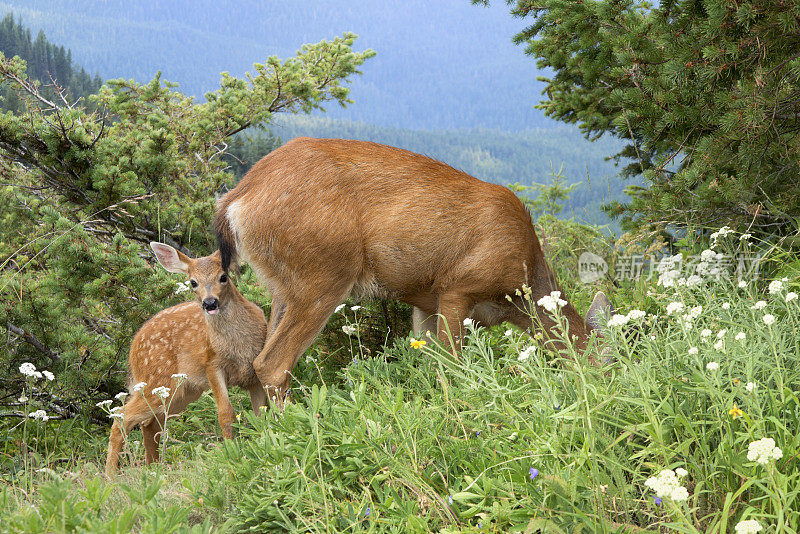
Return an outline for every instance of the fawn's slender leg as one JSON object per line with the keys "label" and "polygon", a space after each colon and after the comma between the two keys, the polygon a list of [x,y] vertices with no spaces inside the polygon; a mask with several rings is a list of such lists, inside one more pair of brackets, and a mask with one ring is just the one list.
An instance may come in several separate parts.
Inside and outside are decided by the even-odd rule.
{"label": "fawn's slender leg", "polygon": [[130,397],[124,408],[124,417],[121,422],[119,419],[115,419],[111,432],[105,470],[106,474],[110,477],[114,477],[118,468],[120,453],[127,437],[132,429],[153,416],[151,410],[139,392]]}
{"label": "fawn's slender leg", "polygon": [[150,464],[159,460],[159,448],[165,421],[165,417],[163,413],[159,413],[153,417],[150,421],[142,424],[143,442],[145,450],[145,460],[146,464]]}
{"label": "fawn's slender leg", "polygon": [[235,413],[230,401],[226,381],[222,371],[211,366],[207,370],[207,377],[217,406],[219,423],[222,429],[223,437],[227,439],[232,439],[233,435],[232,424],[235,418]]}

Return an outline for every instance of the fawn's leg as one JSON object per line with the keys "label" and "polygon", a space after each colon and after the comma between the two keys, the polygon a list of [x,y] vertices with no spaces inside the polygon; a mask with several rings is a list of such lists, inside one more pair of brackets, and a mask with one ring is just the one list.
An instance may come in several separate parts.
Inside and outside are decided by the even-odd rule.
{"label": "fawn's leg", "polygon": [[149,407],[140,393],[134,393],[125,405],[123,420],[115,419],[113,424],[109,441],[109,446],[106,463],[105,471],[108,476],[114,478],[118,469],[119,459],[120,453],[127,437],[133,428],[153,416]]}
{"label": "fawn's leg", "polygon": [[159,460],[159,447],[164,426],[165,420],[164,413],[157,414],[148,422],[142,424],[143,442],[145,450],[145,460],[146,464],[150,464]]}
{"label": "fawn's leg", "polygon": [[232,424],[235,418],[235,414],[229,398],[225,377],[221,370],[217,369],[210,365],[207,371],[207,377],[217,406],[219,423],[222,429],[223,437],[227,439],[232,439],[233,435]]}

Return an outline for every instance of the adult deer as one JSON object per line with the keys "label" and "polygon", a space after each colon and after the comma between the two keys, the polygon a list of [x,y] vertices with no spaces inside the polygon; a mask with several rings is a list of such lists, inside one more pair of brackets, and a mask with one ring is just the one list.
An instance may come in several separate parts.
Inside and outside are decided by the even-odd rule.
{"label": "adult deer", "polygon": [[[526,329],[532,327],[529,312],[538,315],[547,332],[554,322],[535,305],[533,310],[514,292],[526,284],[532,288],[534,300],[559,288],[546,262],[526,207],[508,188],[483,182],[436,160],[401,149],[374,143],[348,140],[297,138],[259,160],[234,189],[220,199],[214,223],[224,270],[236,257],[250,264],[273,293],[267,341],[253,364],[258,377],[281,406],[292,370],[301,354],[314,340],[337,306],[349,296],[395,298],[414,306],[414,332],[435,331],[445,340],[449,331],[458,339],[463,319],[469,317],[488,326],[507,320]],[[579,348],[586,347],[590,328],[569,303],[561,309]],[[608,308],[608,300],[600,293],[589,310],[593,319]]]}
{"label": "adult deer", "polygon": [[[129,354],[129,386],[131,390],[124,407],[122,420],[115,420],[111,432],[105,472],[113,477],[117,471],[120,451],[130,430],[141,424],[147,464],[158,460],[158,448],[166,417],[180,413],[206,390],[211,389],[217,405],[219,421],[224,438],[231,438],[234,413],[228,395],[228,386],[234,385],[249,389],[253,411],[257,412],[266,402],[266,392],[254,371],[252,362],[264,347],[267,330],[267,324],[262,310],[239,293],[227,273],[228,263],[223,271],[219,251],[207,257],[192,259],[168,245],[152,242],[151,246],[160,264],[169,272],[185,274],[194,290],[196,300],[167,308],[148,320],[133,337]],[[157,393],[160,387],[169,388],[169,395],[163,402]],[[147,385],[135,387],[138,382]]]}

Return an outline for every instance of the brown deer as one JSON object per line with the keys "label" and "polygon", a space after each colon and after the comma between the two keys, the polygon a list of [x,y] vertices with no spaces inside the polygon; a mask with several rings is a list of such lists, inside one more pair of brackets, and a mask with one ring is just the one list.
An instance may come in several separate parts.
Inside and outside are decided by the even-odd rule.
{"label": "brown deer", "polygon": [[[166,416],[178,414],[205,391],[211,388],[217,405],[219,421],[224,438],[233,438],[232,423],[235,417],[228,395],[228,387],[234,385],[249,389],[253,411],[257,412],[266,402],[266,392],[255,373],[252,362],[263,348],[268,330],[263,311],[239,293],[221,263],[219,251],[207,257],[192,259],[168,245],[152,242],[151,246],[160,264],[169,272],[186,274],[196,296],[196,301],[183,303],[163,310],[147,321],[133,337],[129,354],[129,392],[121,420],[115,420],[112,427],[105,471],[112,478],[117,470],[120,451],[130,430],[141,424],[147,464],[158,460],[160,438]],[[168,397],[164,401],[153,390],[159,387],[170,388]]]}
{"label": "brown deer", "polygon": [[[336,307],[349,296],[395,298],[414,306],[414,331],[436,331],[443,340],[452,332],[457,350],[463,320],[468,317],[485,326],[507,321],[529,329],[532,323],[529,313],[537,314],[548,333],[554,322],[537,305],[532,308],[515,292],[525,284],[532,289],[533,302],[559,288],[546,262],[527,208],[508,188],[478,180],[439,161],[401,149],[374,143],[348,140],[297,138],[259,160],[234,189],[220,199],[214,223],[224,270],[236,258],[249,263],[273,293],[267,342],[253,364],[258,377],[282,406],[292,370],[301,354],[315,339]],[[579,349],[585,349],[591,328],[569,303],[561,309]],[[608,298],[599,293],[589,311],[592,321],[609,308]]]}

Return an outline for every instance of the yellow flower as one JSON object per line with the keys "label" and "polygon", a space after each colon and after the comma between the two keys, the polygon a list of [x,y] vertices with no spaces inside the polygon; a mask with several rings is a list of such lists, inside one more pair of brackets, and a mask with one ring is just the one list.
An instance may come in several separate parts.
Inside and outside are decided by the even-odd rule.
{"label": "yellow flower", "polygon": [[738,378],[734,378],[736,379],[733,379],[733,383],[734,385],[738,385],[740,381]]}
{"label": "yellow flower", "polygon": [[419,340],[412,338],[410,343],[411,345],[414,349],[421,349],[425,344],[426,346],[426,341],[424,340]]}
{"label": "yellow flower", "polygon": [[735,419],[745,414],[744,413],[735,403],[732,408],[729,411],[729,413],[733,419]]}

